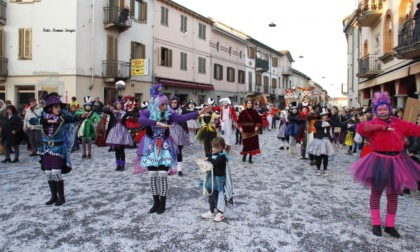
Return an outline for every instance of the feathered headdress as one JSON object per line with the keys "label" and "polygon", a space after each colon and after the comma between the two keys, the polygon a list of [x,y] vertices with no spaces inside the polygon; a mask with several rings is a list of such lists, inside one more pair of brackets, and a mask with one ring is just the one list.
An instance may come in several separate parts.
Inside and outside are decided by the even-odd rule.
{"label": "feathered headdress", "polygon": [[372,114],[376,114],[377,107],[381,105],[387,105],[389,108],[390,114],[392,109],[391,102],[391,100],[388,93],[386,92],[381,93],[379,92],[375,92],[372,102],[373,106],[372,110]]}

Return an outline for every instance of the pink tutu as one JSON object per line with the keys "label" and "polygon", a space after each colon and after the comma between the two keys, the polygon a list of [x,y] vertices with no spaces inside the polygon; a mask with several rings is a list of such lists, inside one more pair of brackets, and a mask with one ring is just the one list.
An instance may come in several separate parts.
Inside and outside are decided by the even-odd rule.
{"label": "pink tutu", "polygon": [[417,181],[420,181],[420,166],[417,162],[406,155],[401,153],[394,156],[382,154],[377,152],[371,152],[363,158],[359,160],[351,166],[351,172],[356,181],[360,182],[371,188],[383,190],[386,189],[392,192],[402,193],[404,187],[415,189],[417,188]]}

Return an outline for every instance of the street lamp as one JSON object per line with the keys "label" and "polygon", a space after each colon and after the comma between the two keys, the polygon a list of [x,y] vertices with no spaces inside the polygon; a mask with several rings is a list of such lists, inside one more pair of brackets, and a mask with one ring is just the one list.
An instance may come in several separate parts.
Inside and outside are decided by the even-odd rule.
{"label": "street lamp", "polygon": [[267,26],[272,27],[276,27],[276,24],[273,22],[272,22]]}

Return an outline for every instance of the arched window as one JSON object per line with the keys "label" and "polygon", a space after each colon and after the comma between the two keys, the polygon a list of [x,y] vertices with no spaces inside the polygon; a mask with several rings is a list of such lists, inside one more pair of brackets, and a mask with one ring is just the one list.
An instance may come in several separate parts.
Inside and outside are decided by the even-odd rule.
{"label": "arched window", "polygon": [[394,45],[393,44],[393,37],[394,29],[391,15],[389,14],[387,15],[386,16],[385,21],[383,29],[384,48],[384,54],[389,53],[393,50]]}

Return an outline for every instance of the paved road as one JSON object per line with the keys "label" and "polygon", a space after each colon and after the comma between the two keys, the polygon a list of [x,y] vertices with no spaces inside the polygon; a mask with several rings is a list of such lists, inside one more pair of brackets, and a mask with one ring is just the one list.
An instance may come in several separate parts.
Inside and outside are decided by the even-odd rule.
{"label": "paved road", "polygon": [[[66,204],[60,207],[45,206],[44,202],[48,200],[48,186],[35,157],[31,159],[23,149],[20,163],[11,165],[0,164],[0,251],[420,251],[420,193],[416,192],[400,198],[396,227],[402,235],[402,239],[395,239],[386,234],[382,237],[375,237],[370,233],[369,191],[354,182],[348,173],[348,167],[355,160],[354,156],[344,155],[344,149],[330,164],[330,176],[317,177],[313,168],[307,162],[278,149],[279,143],[275,136],[275,131],[263,133],[260,139],[262,154],[254,158],[254,164],[243,163],[239,154],[240,146],[233,146],[230,165],[234,181],[235,205],[227,210],[226,219],[220,223],[201,219],[200,215],[208,210],[207,198],[201,195],[197,185],[199,173],[193,160],[204,155],[203,147],[197,143],[184,149],[185,157],[183,177],[173,176],[169,178],[168,210],[162,215],[148,214],[152,199],[147,175],[132,175],[132,168],[122,172],[115,172],[114,157],[106,148],[93,147],[93,159],[82,161],[80,152],[72,155],[74,170],[65,176]],[[135,158],[135,149],[126,150],[129,168],[133,165]],[[385,196],[381,203],[383,218],[385,215]]]}

